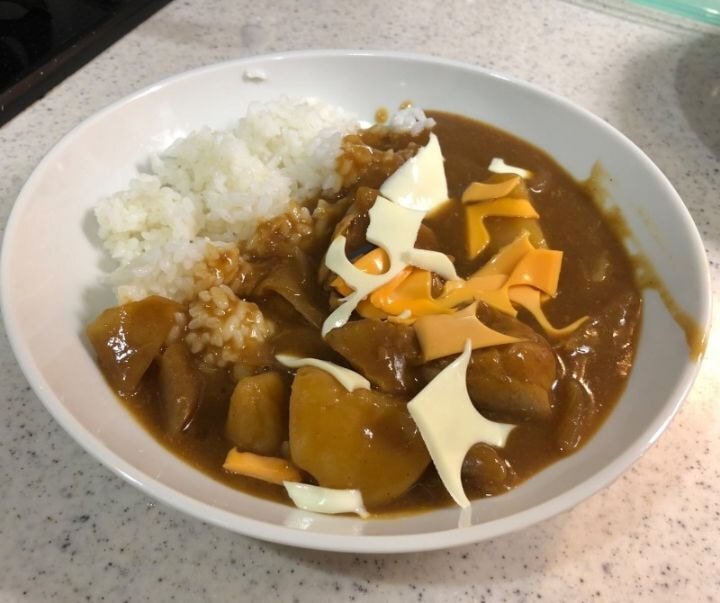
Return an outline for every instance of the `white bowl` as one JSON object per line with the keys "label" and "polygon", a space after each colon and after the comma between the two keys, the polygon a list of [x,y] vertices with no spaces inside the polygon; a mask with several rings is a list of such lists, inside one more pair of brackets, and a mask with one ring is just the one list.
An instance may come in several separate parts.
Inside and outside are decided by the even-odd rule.
{"label": "white bowl", "polygon": [[[110,292],[100,286],[103,259],[90,210],[99,198],[124,187],[149,152],[162,149],[176,137],[202,125],[224,127],[243,115],[250,101],[274,99],[281,95],[315,96],[350,109],[370,120],[379,106],[394,107],[409,98],[418,106],[460,113],[496,125],[544,149],[578,179],[586,178],[597,160],[611,177],[607,184],[610,199],[619,205],[640,250],[651,260],[680,307],[706,331],[710,314],[709,274],[700,237],[682,201],[657,167],[629,140],[595,116],[536,87],[459,63],[408,54],[340,51],[288,53],[219,64],[176,76],[112,105],[75,128],[48,153],[23,188],[7,225],[2,256],[2,308],[11,344],[29,383],[58,422],[91,454],[151,496],[206,521],[262,539],[309,548],[361,552],[393,552],[437,549],[478,541],[522,528],[568,509],[615,479],[629,467],[663,431],[686,395],[699,366],[691,360],[682,334],[656,294],[648,291],[635,367],[623,397],[597,435],[579,452],[545,470],[505,496],[474,502],[472,525],[458,529],[458,509],[450,508],[394,519],[363,521],[358,519],[315,515],[237,492],[196,471],[163,448],[126,411],[107,387],[82,336],[84,325],[103,308],[113,303]],[[266,72],[266,81],[248,79],[248,70]]]}

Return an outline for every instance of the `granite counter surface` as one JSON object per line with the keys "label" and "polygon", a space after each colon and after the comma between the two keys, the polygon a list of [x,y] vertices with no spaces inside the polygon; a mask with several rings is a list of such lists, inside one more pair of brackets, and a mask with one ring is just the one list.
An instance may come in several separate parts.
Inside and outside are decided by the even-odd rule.
{"label": "granite counter surface", "polygon": [[[516,534],[461,549],[411,555],[359,556],[304,551],[259,542],[202,523],[154,501],[114,475],[74,443],[53,420],[30,389],[13,356],[3,330],[0,345],[0,601],[390,601],[715,601],[720,595],[720,334],[711,336],[700,377],[677,417],[650,451],[618,481],[571,511]],[[41,157],[63,134],[103,106],[155,81],[190,68],[231,58],[289,49],[346,47],[414,51],[457,59],[528,80],[584,106],[620,129],[648,153],[678,189],[702,234],[711,264],[715,302],[720,293],[720,34],[632,19],[560,1],[376,1],[355,2],[284,0],[275,2],[176,0],[0,129],[0,231],[21,187]]]}

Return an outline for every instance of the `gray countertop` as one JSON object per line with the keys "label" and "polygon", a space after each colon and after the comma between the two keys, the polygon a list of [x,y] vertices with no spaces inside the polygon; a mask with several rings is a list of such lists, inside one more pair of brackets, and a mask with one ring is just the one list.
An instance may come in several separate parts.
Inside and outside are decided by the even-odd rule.
{"label": "gray countertop", "polygon": [[[303,551],[259,542],[200,522],[153,501],[100,465],[62,431],[27,385],[2,332],[0,343],[0,601],[166,601],[174,600],[339,601],[417,600],[422,601],[713,601],[720,598],[720,356],[720,336],[716,330],[708,345],[704,366],[690,396],[663,436],[637,464],[614,484],[571,511],[516,534],[456,550],[398,556],[357,556]],[[702,234],[710,260],[716,303],[720,295],[720,36],[700,29],[627,18],[561,1],[321,1],[176,0],[0,130],[0,230],[23,183],[44,153],[68,130],[110,102],[173,73],[230,58],[287,49],[348,47],[416,51],[461,60],[532,81],[589,109],[624,132],[649,154],[679,190]]]}

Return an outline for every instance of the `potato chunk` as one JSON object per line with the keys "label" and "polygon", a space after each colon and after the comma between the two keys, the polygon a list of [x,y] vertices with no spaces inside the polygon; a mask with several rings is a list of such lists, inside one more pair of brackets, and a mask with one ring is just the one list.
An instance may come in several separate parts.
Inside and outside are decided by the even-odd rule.
{"label": "potato chunk", "polygon": [[290,454],[295,464],[312,475],[322,487],[360,489],[366,505],[379,505],[389,502],[404,493],[421,475],[431,460],[420,434],[406,408],[406,400],[384,393],[362,389],[349,392],[330,375],[320,369],[305,367],[298,371],[293,383],[290,404]]}
{"label": "potato chunk", "polygon": [[266,456],[272,456],[277,454],[282,443],[287,440],[288,426],[288,388],[278,372],[266,372],[261,374],[243,378],[237,383],[231,398],[225,429],[226,436],[241,451],[247,451]]}
{"label": "potato chunk", "polygon": [[[554,411],[552,393],[552,387],[557,375],[557,365],[553,351],[548,342],[534,330],[517,319],[480,304],[478,308],[478,318],[493,330],[523,339],[517,343],[476,349],[472,353],[467,373],[467,386],[469,395],[476,408],[481,412],[499,413],[504,421],[514,423],[529,421],[541,421],[550,419]],[[443,358],[425,364],[426,378],[431,379],[453,359]]]}
{"label": "potato chunk", "polygon": [[422,362],[420,349],[413,327],[372,319],[350,321],[341,327],[331,330],[326,336],[326,342],[377,387],[383,391],[396,394],[408,393],[414,395],[420,388],[419,372],[417,368]]}
{"label": "potato chunk", "polygon": [[189,352],[183,342],[175,342],[167,348],[158,361],[159,371],[160,399],[162,407],[163,421],[166,433],[172,436],[178,435],[188,428],[199,408],[203,386],[199,372],[192,361]]}
{"label": "potato chunk", "polygon": [[131,395],[135,392],[143,376],[161,350],[172,328],[177,324],[176,316],[183,311],[183,307],[171,300],[157,296],[151,296],[142,300],[107,309],[98,316],[87,328],[86,333],[97,354],[99,365],[110,386],[121,395]]}

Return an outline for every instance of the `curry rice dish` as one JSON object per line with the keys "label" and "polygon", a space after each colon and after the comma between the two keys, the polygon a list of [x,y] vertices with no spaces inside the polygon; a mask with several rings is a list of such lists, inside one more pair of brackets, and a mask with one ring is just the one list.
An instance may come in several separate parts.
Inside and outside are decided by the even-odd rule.
{"label": "curry rice dish", "polygon": [[[143,203],[161,204],[148,187],[179,204],[197,201],[195,231],[183,234],[195,250],[172,267],[181,286],[142,284],[142,258],[177,258],[180,243],[156,232],[129,246],[129,231],[112,226],[109,213],[139,202],[138,194],[127,192],[101,203],[97,212],[106,246],[123,265],[113,278],[121,305],[104,311],[86,330],[109,386],[158,441],[199,470],[228,485],[259,496],[323,512],[391,513],[422,510],[504,493],[543,468],[580,448],[597,430],[622,393],[632,364],[643,302],[627,252],[586,191],[541,150],[491,126],[455,114],[409,108],[399,112],[387,122],[363,129],[338,109],[305,138],[325,137],[323,166],[314,170],[310,187],[290,183],[265,218],[228,220],[224,231],[212,199],[233,196],[232,185],[213,196],[192,183],[198,163],[187,169],[190,178],[169,180],[166,162],[179,162],[178,144],[155,163],[154,182],[145,176]],[[252,155],[263,156],[247,133],[253,126],[245,123],[233,134]],[[329,136],[323,123],[334,120],[341,125]],[[285,99],[266,111],[280,112]],[[304,111],[330,111],[315,104]],[[284,170],[281,160],[263,158]],[[159,218],[154,227],[168,229]]]}

